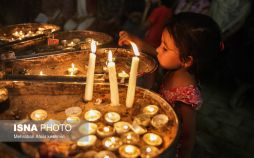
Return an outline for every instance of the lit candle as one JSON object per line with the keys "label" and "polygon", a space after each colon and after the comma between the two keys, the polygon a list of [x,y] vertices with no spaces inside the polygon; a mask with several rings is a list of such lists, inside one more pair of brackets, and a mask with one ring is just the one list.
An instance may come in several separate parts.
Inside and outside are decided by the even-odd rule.
{"label": "lit candle", "polygon": [[37,121],[41,121],[46,119],[47,117],[47,111],[40,109],[33,111],[30,116],[32,120]]}
{"label": "lit candle", "polygon": [[96,58],[95,51],[96,53],[96,42],[93,40],[92,39],[91,46],[91,53],[89,55],[89,60],[87,73],[86,78],[86,86],[85,91],[84,100],[88,101],[92,100],[93,96],[93,88],[94,78],[94,74]]}
{"label": "lit candle", "polygon": [[113,127],[109,126],[100,125],[97,129],[97,134],[101,137],[105,137],[112,136],[113,135],[115,131]]}
{"label": "lit candle", "polygon": [[145,146],[141,148],[141,157],[148,158],[152,158],[158,156],[159,152],[159,149],[157,147],[151,146]]}
{"label": "lit candle", "polygon": [[77,69],[73,63],[70,65],[72,65],[71,68],[68,68],[68,74],[72,76],[77,74],[78,70],[78,67]]}
{"label": "lit candle", "polygon": [[106,137],[108,138],[104,138],[102,142],[102,143],[104,147],[105,148],[109,150],[114,151],[118,149],[122,144],[122,142],[120,138],[118,137]]}
{"label": "lit candle", "polygon": [[169,119],[168,118],[165,114],[160,114],[156,115],[152,118],[151,123],[153,127],[157,128],[161,128],[165,126],[168,122]]}
{"label": "lit candle", "polygon": [[115,106],[119,105],[119,99],[118,86],[116,72],[115,64],[112,60],[112,54],[111,49],[108,54],[108,62],[107,66],[109,75],[110,88],[111,102],[112,105]]}
{"label": "lit candle", "polygon": [[12,35],[16,37],[19,37],[19,32],[17,31],[15,31]]}
{"label": "lit candle", "polygon": [[72,40],[71,42],[67,44],[67,46],[72,47],[76,45]]}
{"label": "lit candle", "polygon": [[97,139],[98,138],[94,135],[87,135],[89,136],[85,136],[81,138],[77,141],[77,146],[84,147],[90,147],[94,145]]}
{"label": "lit candle", "polygon": [[101,115],[100,111],[96,110],[90,110],[86,112],[84,116],[84,118],[88,121],[94,122],[100,119]]}
{"label": "lit candle", "polygon": [[135,158],[139,156],[140,154],[140,149],[137,147],[133,145],[123,145],[119,148],[119,152],[122,157],[129,158]]}
{"label": "lit candle", "polygon": [[115,112],[110,112],[106,113],[104,117],[106,121],[107,122],[111,124],[119,121],[121,118],[119,114]]}
{"label": "lit candle", "polygon": [[118,122],[114,124],[114,127],[117,133],[120,134],[128,132],[130,130],[130,126],[132,126],[127,122],[126,122],[120,121],[122,122]]}
{"label": "lit candle", "polygon": [[148,145],[157,146],[161,145],[163,140],[162,139],[160,136],[154,133],[146,133],[143,137],[144,142],[148,144]]}
{"label": "lit candle", "polygon": [[129,78],[129,76],[125,71],[121,71],[123,72],[118,73],[118,77],[122,78],[121,79],[120,83],[124,83],[125,82],[125,78]]}
{"label": "lit candle", "polygon": [[82,114],[82,109],[79,107],[69,107],[71,108],[67,108],[65,111],[65,113],[67,117],[72,116],[76,116],[76,117],[80,116],[81,112]]}
{"label": "lit candle", "polygon": [[79,127],[79,132],[84,135],[88,135],[95,134],[97,129],[97,125],[94,123],[92,123],[88,122],[83,124]]}
{"label": "lit candle", "polygon": [[128,86],[126,101],[126,106],[127,108],[131,108],[133,106],[135,94],[136,84],[137,75],[139,62],[139,54],[137,46],[133,43],[131,41],[131,44],[133,48],[135,56],[133,57],[132,58],[132,62],[131,66],[130,75]]}
{"label": "lit candle", "polygon": [[44,76],[45,75],[42,70],[41,72],[40,70],[39,74],[40,76]]}
{"label": "lit candle", "polygon": [[128,144],[138,144],[140,139],[139,140],[139,135],[135,134],[137,133],[132,132],[129,132],[125,133],[121,136],[123,143]]}
{"label": "lit candle", "polygon": [[145,107],[144,106],[143,113],[148,115],[151,116],[155,115],[158,111],[159,110],[158,106],[154,105],[149,105]]}

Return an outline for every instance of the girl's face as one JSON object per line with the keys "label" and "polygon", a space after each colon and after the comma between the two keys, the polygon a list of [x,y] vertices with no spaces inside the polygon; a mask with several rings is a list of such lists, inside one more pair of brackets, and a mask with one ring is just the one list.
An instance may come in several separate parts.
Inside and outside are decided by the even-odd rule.
{"label": "girl's face", "polygon": [[180,57],[179,51],[174,42],[173,38],[165,28],[162,35],[161,44],[156,50],[158,52],[157,57],[160,64],[163,68],[168,69],[174,70],[175,69],[181,68],[183,64],[183,62],[181,62]]}

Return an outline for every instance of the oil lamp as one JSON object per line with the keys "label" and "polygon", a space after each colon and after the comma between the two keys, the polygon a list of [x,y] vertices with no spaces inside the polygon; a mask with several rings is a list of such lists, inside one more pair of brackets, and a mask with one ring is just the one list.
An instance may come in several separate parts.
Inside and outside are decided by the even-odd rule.
{"label": "oil lamp", "polygon": [[95,134],[97,129],[97,125],[94,123],[92,123],[88,122],[83,124],[78,128],[80,129],[78,129],[80,133],[84,135],[88,135]]}
{"label": "oil lamp", "polygon": [[154,105],[149,105],[143,108],[143,113],[148,115],[151,116],[155,116],[153,115],[157,114],[158,110],[159,110],[158,106]]}
{"label": "oil lamp", "polygon": [[85,136],[81,138],[77,141],[77,146],[81,147],[85,147],[86,148],[90,147],[94,145],[97,139],[98,138],[94,135],[87,135],[89,136]]}
{"label": "oil lamp", "polygon": [[133,145],[123,145],[119,148],[119,152],[122,157],[129,158],[135,158],[139,156],[140,154],[140,149],[137,147]]}
{"label": "oil lamp", "polygon": [[111,124],[117,122],[121,119],[120,115],[116,112],[109,112],[107,113],[106,113],[104,117],[107,123]]}
{"label": "oil lamp", "polygon": [[160,114],[156,115],[152,118],[151,123],[153,127],[157,128],[161,128],[165,126],[168,122],[169,119],[168,118],[165,114]]}
{"label": "oil lamp", "polygon": [[47,111],[46,111],[42,109],[38,109],[34,111],[33,111],[30,116],[32,120],[37,121],[41,121],[46,119],[47,117]]}
{"label": "oil lamp", "polygon": [[106,137],[111,136],[113,135],[115,131],[113,127],[111,126],[107,126],[101,125],[97,128],[97,132],[98,136],[102,137]]}
{"label": "oil lamp", "polygon": [[94,122],[100,119],[101,117],[101,115],[100,111],[96,110],[90,110],[86,112],[84,116],[85,120],[92,122]]}
{"label": "oil lamp", "polygon": [[114,151],[118,149],[122,144],[122,142],[120,138],[118,137],[107,137],[103,139],[102,143],[105,149],[106,148],[108,150]]}
{"label": "oil lamp", "polygon": [[149,145],[156,146],[157,146],[161,145],[163,141],[161,137],[158,135],[154,133],[146,133],[143,137],[144,142]]}

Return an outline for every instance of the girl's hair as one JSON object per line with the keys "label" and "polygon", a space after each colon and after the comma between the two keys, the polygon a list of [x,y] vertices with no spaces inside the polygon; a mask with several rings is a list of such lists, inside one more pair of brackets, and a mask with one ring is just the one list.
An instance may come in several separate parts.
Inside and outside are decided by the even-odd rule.
{"label": "girl's hair", "polygon": [[190,69],[190,72],[195,73],[193,74],[197,76],[201,72],[205,71],[205,70],[211,63],[213,61],[217,58],[221,49],[220,47],[221,39],[221,34],[220,29],[216,22],[209,16],[195,13],[188,12],[184,12],[178,14],[174,16],[171,22],[166,27],[169,33],[173,38],[175,43],[179,50],[180,54],[180,60],[185,61],[189,56],[193,56],[193,64]]}

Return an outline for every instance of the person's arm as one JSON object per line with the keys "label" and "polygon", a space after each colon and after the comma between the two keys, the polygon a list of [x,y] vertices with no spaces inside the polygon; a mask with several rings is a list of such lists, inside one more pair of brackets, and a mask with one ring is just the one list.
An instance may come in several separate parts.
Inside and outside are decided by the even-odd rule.
{"label": "person's arm", "polygon": [[155,57],[157,56],[156,48],[153,47],[145,42],[139,38],[133,35],[132,35],[125,31],[120,31],[119,36],[118,44],[121,46],[126,45],[130,45],[130,42],[134,42],[138,47],[140,51],[147,53]]}
{"label": "person's arm", "polygon": [[179,158],[191,158],[191,154],[195,143],[196,131],[196,113],[195,109],[192,108],[191,105],[188,105],[183,103],[180,103],[176,105],[176,110],[181,116],[183,124],[183,134],[182,146],[180,149]]}

